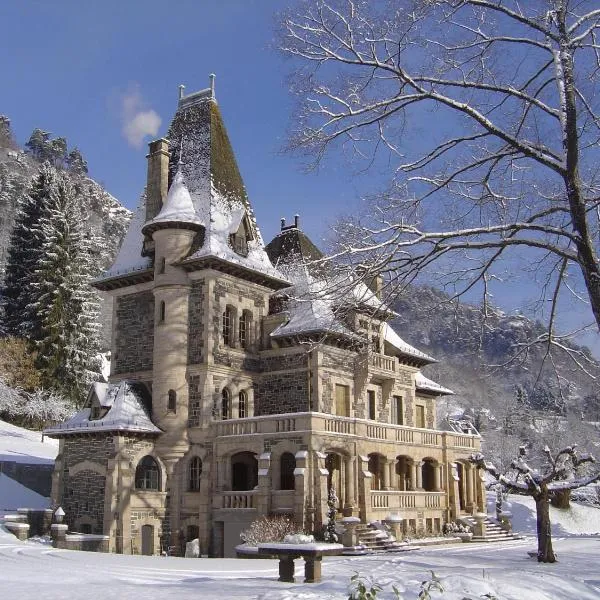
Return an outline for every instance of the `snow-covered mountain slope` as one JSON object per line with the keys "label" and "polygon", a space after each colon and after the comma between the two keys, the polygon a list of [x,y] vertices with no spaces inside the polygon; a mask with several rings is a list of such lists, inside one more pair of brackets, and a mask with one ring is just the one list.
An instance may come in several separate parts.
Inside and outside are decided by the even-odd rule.
{"label": "snow-covered mountain slope", "polygon": [[[487,319],[483,321],[478,306],[452,302],[445,293],[427,286],[413,286],[393,306],[399,317],[391,324],[404,339],[439,360],[437,364],[426,367],[424,373],[444,386],[454,390],[455,396],[447,398],[449,410],[472,407],[489,409],[492,415],[514,397],[516,388],[521,387],[535,409],[559,413],[561,400],[552,361],[544,360],[546,346],[532,344],[544,330],[541,324],[520,315],[507,315],[498,310],[489,309]],[[571,405],[583,409],[584,399],[597,394],[597,383],[585,375],[565,353],[556,352],[553,358],[556,371],[560,375],[563,394]],[[594,362],[588,350],[572,345],[588,355],[592,362],[589,366],[592,373],[600,376],[600,364]],[[521,349],[521,354],[511,361]],[[531,343],[526,352],[522,350]]]}
{"label": "snow-covered mountain slope", "polygon": [[41,432],[28,430],[0,420],[0,462],[5,461],[30,464],[53,464],[58,452],[58,440],[43,436]]}

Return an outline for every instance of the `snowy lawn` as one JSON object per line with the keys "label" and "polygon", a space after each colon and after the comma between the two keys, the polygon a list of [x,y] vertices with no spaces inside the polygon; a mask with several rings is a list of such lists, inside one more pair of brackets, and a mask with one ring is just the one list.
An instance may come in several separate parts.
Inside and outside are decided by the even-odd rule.
{"label": "snowy lawn", "polygon": [[[205,598],[279,600],[299,600],[346,599],[349,577],[357,571],[383,584],[392,582],[399,587],[405,600],[417,598],[422,581],[428,578],[433,568],[446,590],[443,595],[432,591],[432,597],[446,600],[481,599],[485,593],[508,600],[583,600],[600,598],[600,574],[598,570],[600,538],[563,538],[555,542],[560,562],[553,565],[541,564],[527,557],[526,550],[533,548],[533,539],[500,545],[466,544],[420,550],[395,555],[325,558],[323,566],[323,582],[319,584],[287,584],[277,582],[277,560],[195,559],[125,556],[56,550],[35,542],[20,543],[9,534],[0,532],[0,588],[4,598],[19,599],[42,597],[46,600],[114,598],[137,600],[140,596],[153,599],[190,599]],[[302,561],[297,561],[297,579],[302,580]],[[391,598],[391,594],[382,594],[380,598]]]}

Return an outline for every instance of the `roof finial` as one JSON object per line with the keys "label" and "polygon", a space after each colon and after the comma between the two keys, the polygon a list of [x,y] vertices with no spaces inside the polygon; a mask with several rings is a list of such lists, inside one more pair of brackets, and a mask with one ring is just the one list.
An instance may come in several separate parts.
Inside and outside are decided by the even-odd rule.
{"label": "roof finial", "polygon": [[184,96],[185,85],[181,84],[177,87],[179,87],[179,100],[181,100],[185,97]]}
{"label": "roof finial", "polygon": [[216,75],[213,73],[212,72],[209,76],[210,84],[211,96],[214,100],[215,96],[215,79]]}
{"label": "roof finial", "polygon": [[286,224],[286,220],[285,217],[282,217],[281,220],[281,229],[283,232],[283,228],[284,230]]}

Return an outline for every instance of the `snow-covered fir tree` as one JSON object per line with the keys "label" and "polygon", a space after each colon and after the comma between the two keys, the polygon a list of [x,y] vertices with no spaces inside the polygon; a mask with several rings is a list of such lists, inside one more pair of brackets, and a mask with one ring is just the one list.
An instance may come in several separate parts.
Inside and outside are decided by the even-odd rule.
{"label": "snow-covered fir tree", "polygon": [[32,280],[39,265],[42,257],[40,232],[37,226],[56,184],[57,170],[48,163],[44,163],[34,178],[28,191],[19,199],[15,224],[11,236],[6,268],[5,282],[3,293],[4,327],[9,335],[34,339],[38,339],[40,334],[40,319],[32,306],[35,300],[32,296]]}
{"label": "snow-covered fir tree", "polygon": [[77,404],[81,402],[90,383],[99,377],[98,350],[98,297],[88,284],[96,269],[91,260],[90,236],[85,232],[79,199],[68,175],[60,171],[55,173],[55,179],[39,220],[32,227],[34,238],[39,245],[38,261],[31,275],[28,310],[38,318],[39,329],[33,338],[38,351],[37,363],[44,387],[57,391]]}

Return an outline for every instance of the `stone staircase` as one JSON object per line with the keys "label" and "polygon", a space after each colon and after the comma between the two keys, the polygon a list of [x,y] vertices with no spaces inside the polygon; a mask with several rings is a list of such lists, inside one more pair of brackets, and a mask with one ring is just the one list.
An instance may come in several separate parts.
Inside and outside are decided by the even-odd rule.
{"label": "stone staircase", "polygon": [[[523,539],[523,536],[513,532],[509,532],[502,528],[496,519],[487,516],[484,521],[485,527],[485,536],[478,536],[474,535],[471,539],[472,542],[499,542]],[[470,515],[458,518],[457,521],[470,527],[471,531],[475,531],[476,519]]]}
{"label": "stone staircase", "polygon": [[390,552],[396,552],[405,551],[408,545],[397,541],[392,534],[384,530],[378,529],[374,526],[370,524],[364,524],[357,526],[356,530],[358,541],[358,546],[363,548],[363,554]]}

